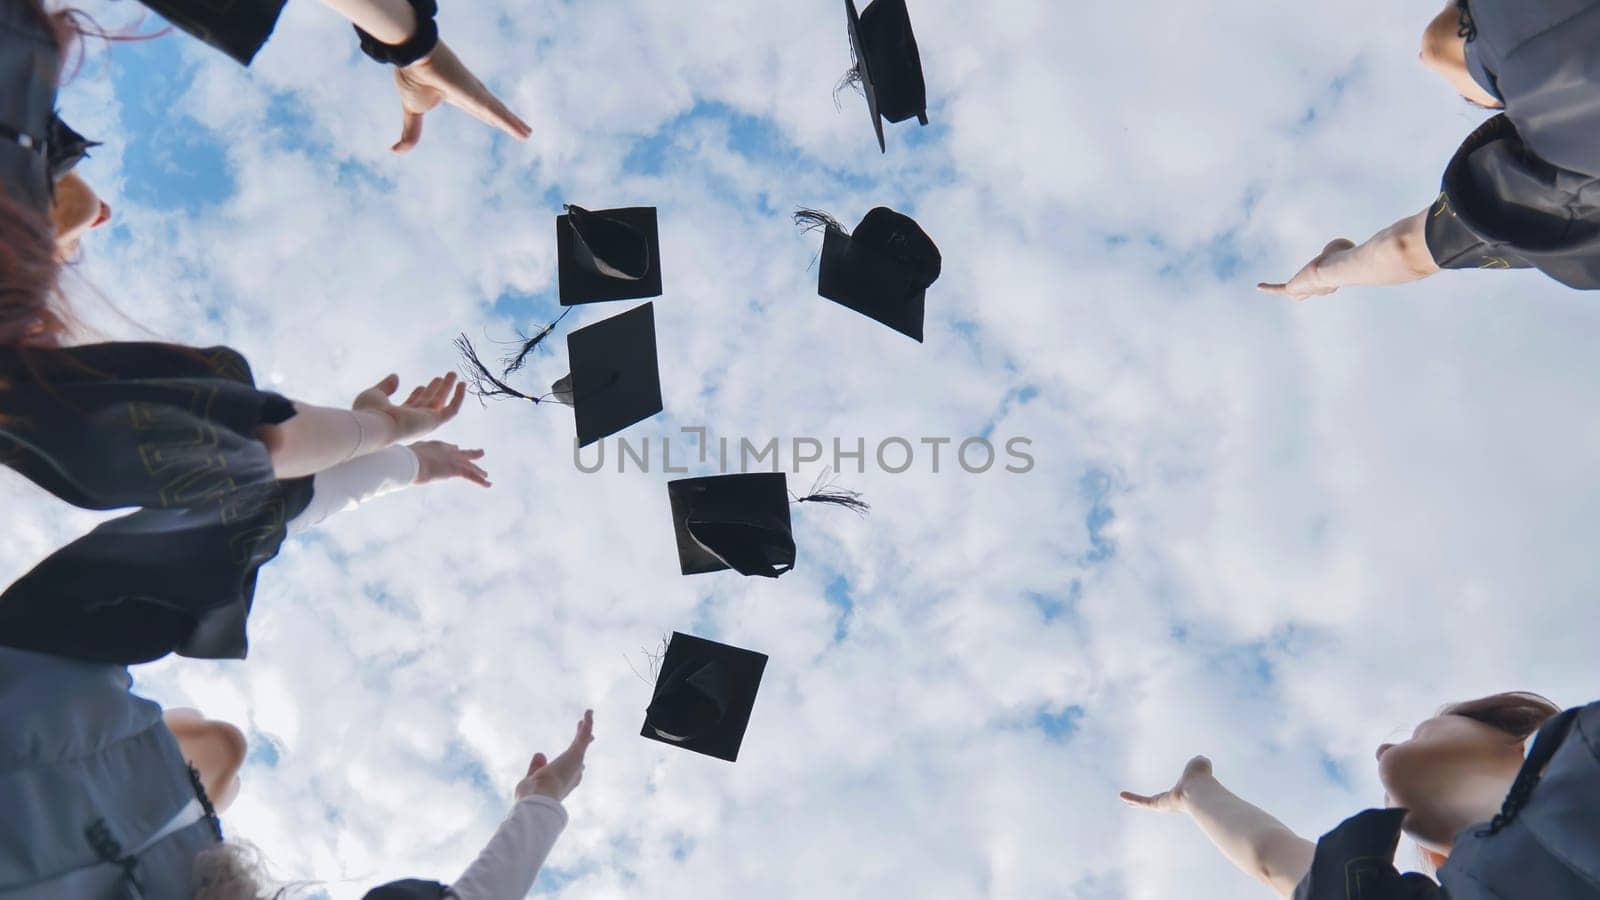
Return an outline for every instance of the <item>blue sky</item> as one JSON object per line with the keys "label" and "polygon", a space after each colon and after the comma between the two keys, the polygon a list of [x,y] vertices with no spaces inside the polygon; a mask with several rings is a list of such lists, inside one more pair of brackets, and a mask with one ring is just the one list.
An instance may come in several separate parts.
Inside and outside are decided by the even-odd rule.
{"label": "blue sky", "polygon": [[[797,510],[798,568],[780,580],[678,576],[661,472],[576,472],[566,411],[474,404],[437,437],[486,450],[494,491],[440,484],[381,499],[291,543],[263,574],[246,663],[161,662],[137,673],[150,695],[241,723],[254,744],[230,830],[258,842],[283,877],[318,880],[339,899],[390,876],[452,877],[488,838],[530,753],[557,747],[584,706],[596,707],[600,738],[538,893],[576,897],[886,896],[1236,899],[1252,890],[1185,821],[1124,809],[1115,792],[1166,788],[1192,754],[1210,755],[1223,781],[1311,837],[1379,798],[1371,748],[1450,700],[1524,687],[1576,704],[1593,688],[1581,628],[1592,588],[1600,438],[1576,415],[1595,395],[1593,303],[1525,273],[1447,275],[1417,286],[1288,305],[1254,293],[1255,281],[1284,278],[1333,236],[1362,237],[1430,202],[1445,159],[1477,117],[1415,65],[1416,39],[1432,7],[1358,0],[1335,30],[1316,10],[1230,1],[1201,8],[1151,0],[1078,9],[1031,0],[998,0],[980,17],[954,0],[911,2],[929,78],[932,126],[892,125],[881,156],[856,96],[830,94],[849,57],[832,3],[691,8],[649,3],[445,5],[445,38],[535,129],[526,145],[495,136],[452,109],[432,114],[415,154],[389,156],[399,120],[387,74],[356,56],[348,30],[317,3],[296,0],[249,71],[178,36],[114,47],[108,77],[97,56],[62,98],[69,120],[106,144],[82,170],[116,208],[115,225],[86,244],[82,308],[111,334],[238,346],[271,388],[310,402],[340,404],[390,370],[410,383],[454,366],[453,334],[508,338],[556,316],[552,221],[561,204],[659,206],[667,291],[656,302],[667,413],[627,434],[676,441],[695,424],[732,438],[1028,437],[1037,465],[1027,474],[876,470],[844,477],[874,505],[871,517]],[[814,296],[816,240],[787,221],[804,204],[852,223],[877,204],[914,214],[945,255],[921,346]],[[768,652],[771,660],[740,762],[730,766],[639,740],[647,649],[679,629]],[[8,480],[0,501],[29,513],[0,570],[19,571],[94,518],[64,513]],[[562,374],[559,340],[525,374],[537,386]],[[569,316],[563,332],[625,308],[615,303]],[[126,20],[127,3],[96,3],[108,24]]]}

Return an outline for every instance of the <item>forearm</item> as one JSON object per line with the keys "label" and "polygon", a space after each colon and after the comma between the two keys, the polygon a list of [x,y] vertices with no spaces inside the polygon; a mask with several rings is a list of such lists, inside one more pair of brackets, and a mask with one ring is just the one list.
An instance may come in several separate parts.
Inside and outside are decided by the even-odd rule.
{"label": "forearm", "polygon": [[1401,284],[1422,279],[1440,271],[1427,246],[1425,234],[1427,215],[1425,211],[1403,219],[1384,229],[1362,244],[1349,250],[1330,255],[1319,267],[1318,280],[1330,287]]}
{"label": "forearm", "polygon": [[1224,856],[1240,870],[1269,886],[1283,897],[1288,897],[1309,870],[1314,848],[1312,843],[1301,838],[1273,816],[1236,796],[1212,776],[1195,779],[1185,790],[1185,803],[1189,815]]}
{"label": "forearm", "polygon": [[402,44],[415,32],[417,25],[414,11],[407,0],[322,0],[326,5],[380,42],[395,45]]}
{"label": "forearm", "polygon": [[566,825],[567,813],[559,802],[549,797],[533,795],[516,802],[511,812],[477,858],[447,891],[447,896],[460,900],[496,900],[500,898],[520,898],[526,895],[555,842]]}
{"label": "forearm", "polygon": [[419,471],[419,459],[410,447],[396,445],[340,464],[316,474],[313,483],[312,499],[304,510],[289,523],[288,530],[291,535],[300,533],[319,524],[336,513],[350,510],[374,498],[406,488],[416,481]]}
{"label": "forearm", "polygon": [[295,402],[296,415],[284,423],[260,428],[256,434],[267,447],[276,477],[281,480],[313,475],[358,457],[384,449],[397,441],[397,430],[394,420],[382,412],[374,410],[355,410],[321,407]]}

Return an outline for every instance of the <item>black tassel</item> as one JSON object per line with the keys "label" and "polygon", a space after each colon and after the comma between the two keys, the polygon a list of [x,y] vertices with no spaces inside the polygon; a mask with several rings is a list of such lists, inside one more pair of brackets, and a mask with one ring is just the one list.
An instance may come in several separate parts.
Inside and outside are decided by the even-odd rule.
{"label": "black tassel", "polygon": [[848,235],[848,230],[832,216],[822,211],[803,207],[797,209],[792,216],[795,225],[807,232],[825,229],[832,229]]}
{"label": "black tassel", "polygon": [[456,338],[454,343],[461,357],[462,363],[467,370],[463,373],[475,396],[482,398],[511,397],[538,403],[539,399],[516,390],[494,375],[481,360],[464,332]]}
{"label": "black tassel", "polygon": [[864,500],[859,492],[835,487],[829,470],[825,470],[816,481],[807,495],[794,499],[796,503],[812,502],[839,506],[850,510],[861,516],[868,515],[871,506]]}
{"label": "black tassel", "polygon": [[861,66],[857,63],[844,73],[837,83],[833,91],[833,99],[837,110],[840,109],[839,95],[847,90],[852,90],[859,95],[865,96]]}
{"label": "black tassel", "polygon": [[554,329],[571,311],[573,307],[568,307],[560,316],[532,337],[518,336],[523,342],[519,352],[513,357],[507,357],[502,374],[502,378],[521,369],[526,359]]}

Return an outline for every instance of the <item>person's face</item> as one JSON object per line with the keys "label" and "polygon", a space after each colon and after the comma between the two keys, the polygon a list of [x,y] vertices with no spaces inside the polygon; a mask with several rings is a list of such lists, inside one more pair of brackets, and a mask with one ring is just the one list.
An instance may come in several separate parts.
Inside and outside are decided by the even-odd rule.
{"label": "person's face", "polygon": [[1391,805],[1409,810],[1404,829],[1429,849],[1447,853],[1457,830],[1489,819],[1498,811],[1523,762],[1524,741],[1475,720],[1457,715],[1441,715],[1419,724],[1410,739],[1396,744],[1383,744],[1377,748],[1378,771]]}
{"label": "person's face", "polygon": [[1466,65],[1465,40],[1459,33],[1461,21],[1457,6],[1452,1],[1428,26],[1423,36],[1420,57],[1425,66],[1447,80],[1456,91],[1473,104],[1487,108],[1500,108],[1503,104],[1473,79]]}
{"label": "person's face", "polygon": [[111,208],[99,198],[88,184],[75,173],[70,172],[55,183],[51,217],[55,232],[58,258],[67,258],[75,251],[80,239],[85,233],[106,223],[111,217]]}

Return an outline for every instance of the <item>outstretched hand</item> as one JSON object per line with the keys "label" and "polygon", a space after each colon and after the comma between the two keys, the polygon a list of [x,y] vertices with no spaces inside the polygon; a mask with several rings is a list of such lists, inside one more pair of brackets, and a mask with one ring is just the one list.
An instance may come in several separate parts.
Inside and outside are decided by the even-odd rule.
{"label": "outstretched hand", "polygon": [[395,431],[391,439],[395,443],[423,436],[454,418],[461,408],[465,394],[465,385],[459,383],[453,371],[414,389],[402,405],[394,405],[392,398],[399,386],[399,375],[392,374],[359,394],[351,405],[353,410],[368,410],[382,413],[394,423]]}
{"label": "outstretched hand", "polygon": [[518,800],[536,794],[547,796],[559,801],[563,800],[581,783],[587,746],[593,742],[593,710],[586,710],[576,729],[576,733],[569,747],[553,760],[547,760],[544,753],[536,753],[531,761],[526,775],[516,787],[515,795]]}
{"label": "outstretched hand", "polygon": [[391,148],[396,153],[407,153],[420,141],[424,116],[444,101],[456,106],[486,124],[499,129],[519,140],[526,140],[531,134],[531,128],[486,88],[441,39],[429,54],[411,65],[395,69],[394,75],[403,108],[402,136]]}
{"label": "outstretched hand", "polygon": [[453,444],[432,440],[415,442],[409,446],[418,460],[418,473],[414,483],[419,485],[451,478],[461,478],[486,488],[492,486],[486,471],[475,463],[485,455],[482,449],[465,450]]}
{"label": "outstretched hand", "polygon": [[1299,270],[1287,283],[1258,283],[1258,290],[1267,293],[1290,297],[1296,300],[1303,300],[1311,297],[1333,294],[1341,285],[1327,281],[1322,275],[1321,268],[1333,255],[1344,253],[1356,247],[1355,243],[1347,239],[1341,238],[1328,243],[1320,254]]}
{"label": "outstretched hand", "polygon": [[1169,790],[1153,795],[1144,795],[1123,791],[1119,795],[1123,802],[1130,806],[1164,812],[1183,812],[1187,810],[1187,800],[1186,793],[1189,787],[1196,779],[1212,777],[1212,764],[1205,756],[1196,756],[1187,763],[1177,783]]}

